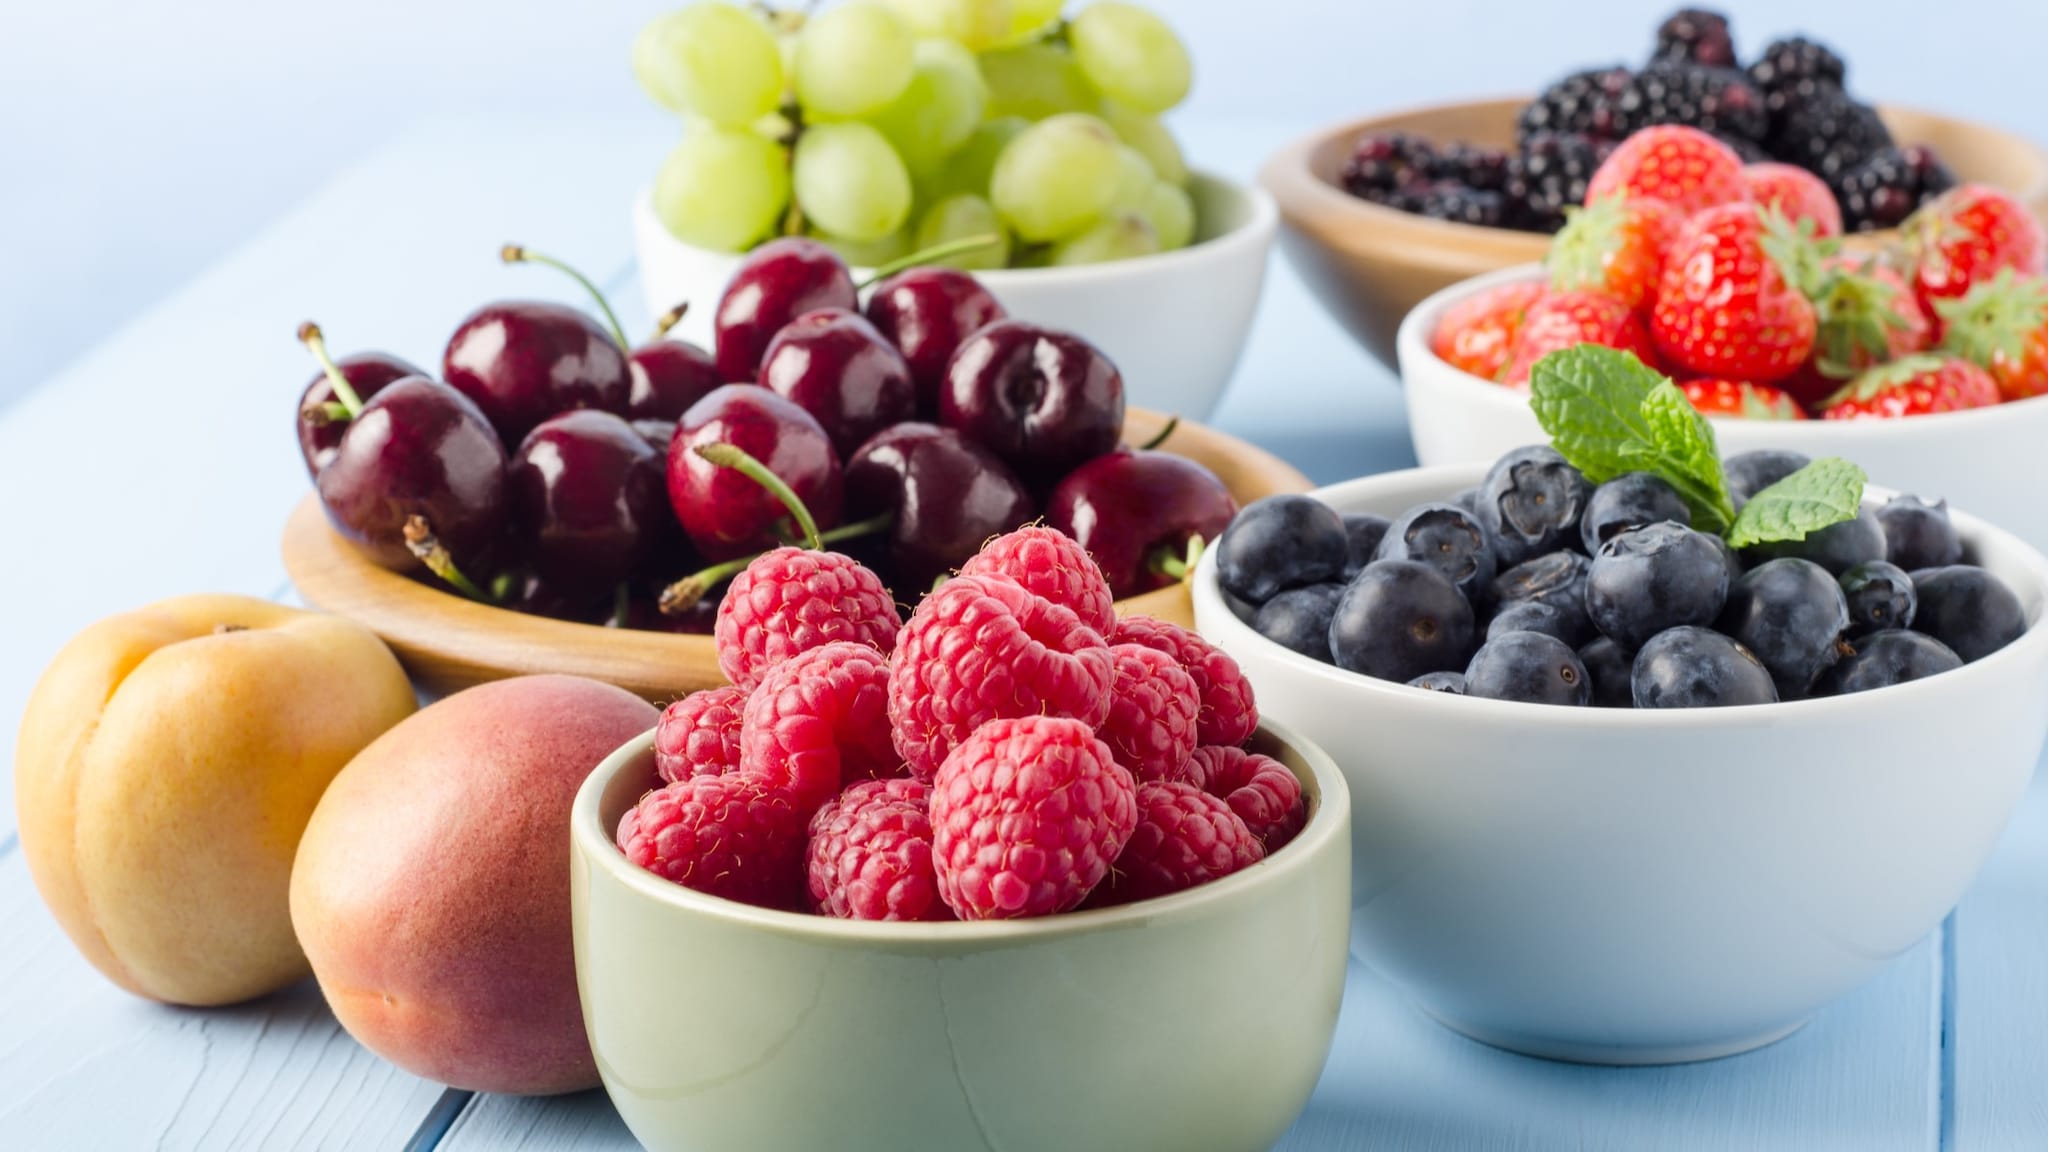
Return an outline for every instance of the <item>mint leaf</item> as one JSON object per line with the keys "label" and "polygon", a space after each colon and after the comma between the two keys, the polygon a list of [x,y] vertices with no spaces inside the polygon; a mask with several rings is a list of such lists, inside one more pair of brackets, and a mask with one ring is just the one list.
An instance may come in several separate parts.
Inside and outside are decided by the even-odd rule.
{"label": "mint leaf", "polygon": [[1710,425],[1678,387],[1665,379],[1642,401],[1641,412],[1658,452],[1655,461],[1643,468],[1660,474],[1685,500],[1691,512],[1693,528],[1717,533],[1726,529],[1735,514],[1718,453],[1715,435]]}
{"label": "mint leaf", "polygon": [[1815,461],[1757,493],[1742,509],[1725,537],[1730,546],[1740,548],[1768,542],[1799,540],[1825,527],[1854,518],[1858,513],[1867,476],[1860,467],[1836,456]]}

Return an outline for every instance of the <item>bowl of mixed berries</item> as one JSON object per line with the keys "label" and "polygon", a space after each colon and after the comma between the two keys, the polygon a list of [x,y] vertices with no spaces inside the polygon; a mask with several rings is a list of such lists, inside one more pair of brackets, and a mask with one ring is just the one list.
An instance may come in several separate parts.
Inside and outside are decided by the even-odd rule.
{"label": "bowl of mixed berries", "polygon": [[647,1148],[898,1148],[1241,1149],[1270,1147],[1305,1104],[1329,1051],[1347,964],[1350,799],[1328,757],[1262,717],[1237,664],[1193,633],[1158,619],[1116,616],[1105,575],[1072,539],[1038,525],[993,539],[900,624],[875,574],[837,554],[790,547],[756,560],[719,605],[719,655],[734,683],[676,700],[653,731],[604,762],[581,787],[572,812],[572,904],[578,983],[597,1067],[625,1123]]}
{"label": "bowl of mixed berries", "polygon": [[1619,64],[1574,71],[1533,97],[1443,104],[1346,123],[1314,134],[1275,154],[1260,177],[1282,207],[1284,249],[1333,315],[1382,363],[1393,365],[1395,327],[1414,304],[1455,281],[1540,259],[1572,208],[1585,202],[1593,175],[1621,141],[1646,128],[1676,124],[1714,135],[1759,183],[1775,184],[1810,174],[1837,200],[1843,228],[1852,233],[1889,231],[1929,200],[1960,181],[2007,189],[2036,212],[2048,207],[2048,153],[2033,143],[1988,125],[1856,98],[1843,54],[1803,35],[1772,41],[1746,62],[1738,56],[1726,18],[1709,11],[1684,8],[1659,26],[1649,61],[1637,69]]}
{"label": "bowl of mixed berries", "polygon": [[2048,731],[2048,558],[2013,534],[1944,504],[1875,488],[1850,458],[1718,452],[1715,430],[1675,384],[1622,351],[1587,346],[1555,353],[1536,365],[1532,389],[1548,440],[1510,450],[1495,461],[1390,473],[1248,505],[1205,558],[1194,581],[1198,630],[1241,665],[1268,713],[1328,750],[1348,779],[1355,807],[1353,948],[1449,1025],[1492,1044],[1577,1061],[1648,1063],[1716,1057],[1771,1042],[1924,936],[1959,900],[2028,785]]}

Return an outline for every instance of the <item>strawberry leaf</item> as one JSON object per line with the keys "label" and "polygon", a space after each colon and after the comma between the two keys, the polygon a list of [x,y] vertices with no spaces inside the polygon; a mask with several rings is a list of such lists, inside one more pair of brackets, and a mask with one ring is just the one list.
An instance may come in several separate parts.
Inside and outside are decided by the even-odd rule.
{"label": "strawberry leaf", "polygon": [[1839,457],[1829,457],[1815,461],[1757,493],[1743,507],[1725,536],[1729,545],[1738,549],[1761,543],[1800,540],[1825,527],[1854,518],[1858,513],[1867,477],[1861,468]]}

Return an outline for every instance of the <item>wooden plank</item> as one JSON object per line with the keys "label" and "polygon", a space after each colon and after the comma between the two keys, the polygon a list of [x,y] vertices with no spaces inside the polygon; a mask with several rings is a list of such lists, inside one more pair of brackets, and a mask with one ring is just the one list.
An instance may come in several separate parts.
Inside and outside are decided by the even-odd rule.
{"label": "wooden plank", "polygon": [[2048,1096],[2041,1088],[2048,1079],[2048,1042],[2044,1042],[2044,1022],[2048,1022],[2048,775],[2038,775],[1985,871],[1956,913],[1956,960],[1951,988],[1953,1023],[1949,1052],[1952,1075],[1945,1096],[1950,1139],[1943,1147],[1964,1151],[2048,1147]]}

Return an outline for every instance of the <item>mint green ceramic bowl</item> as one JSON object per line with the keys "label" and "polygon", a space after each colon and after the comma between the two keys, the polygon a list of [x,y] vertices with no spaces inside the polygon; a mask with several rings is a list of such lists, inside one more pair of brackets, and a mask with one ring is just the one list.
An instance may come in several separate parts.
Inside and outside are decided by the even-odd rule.
{"label": "mint green ceramic bowl", "polygon": [[577,973],[588,1034],[607,1090],[632,1134],[654,1152],[725,1149],[802,1150],[1020,1149],[1250,1152],[1271,1147],[1305,1104],[1329,1052],[1347,964],[1350,870],[1350,801],[1341,775],[1322,752],[1269,723],[1256,739],[1302,779],[1312,810],[1303,834],[1261,864],[1202,888],[1137,905],[1028,921],[920,924],[854,922],[764,910],[685,890],[629,864],[611,838],[625,809],[656,782],[649,734],[609,757],[581,787],[572,816],[572,902]]}

